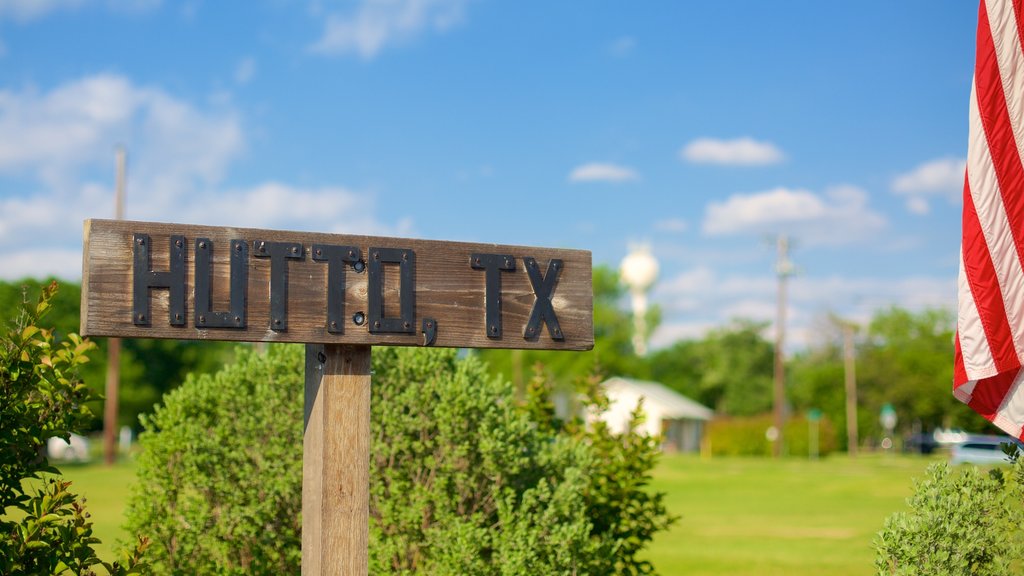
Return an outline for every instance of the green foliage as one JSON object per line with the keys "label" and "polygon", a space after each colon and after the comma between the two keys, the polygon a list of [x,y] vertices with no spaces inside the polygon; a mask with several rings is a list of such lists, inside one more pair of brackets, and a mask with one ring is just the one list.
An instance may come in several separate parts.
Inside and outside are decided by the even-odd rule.
{"label": "green foliage", "polygon": [[767,324],[736,319],[727,326],[712,330],[701,340],[680,342],[668,348],[655,352],[649,359],[651,378],[665,384],[721,413],[736,416],[748,416],[762,413],[772,407],[772,383],[774,360],[774,346],[762,336]]}
{"label": "green foliage", "polygon": [[1024,501],[1021,490],[1024,467],[1019,461],[1008,474],[997,470],[985,475],[972,465],[953,472],[946,463],[932,465],[923,481],[916,483],[914,494],[907,500],[912,512],[899,512],[887,518],[883,530],[875,537],[876,557],[875,566],[879,575],[924,575],[947,576],[966,575],[977,576],[1019,573],[1021,556],[1024,551],[1024,533],[1021,528],[1024,517]]}
{"label": "green foliage", "polygon": [[[717,456],[770,456],[772,452],[772,443],[766,439],[766,430],[774,424],[773,416],[769,413],[751,417],[717,418],[708,424],[706,432],[711,454]],[[810,438],[810,427],[806,416],[787,419],[783,432],[785,453],[792,456],[807,457],[809,453]],[[826,456],[836,449],[836,433],[830,421],[823,417],[818,423],[818,456]]]}
{"label": "green foliage", "polygon": [[214,375],[190,376],[183,385],[168,393],[153,414],[141,418],[146,430],[139,439],[143,448],[137,463],[137,482],[126,511],[128,531],[148,536],[154,543],[148,554],[156,574],[297,574],[300,560],[300,537],[303,378],[301,346],[271,346],[266,356],[247,351]]}
{"label": "green foliage", "polygon": [[944,310],[925,310],[917,313],[896,308],[876,313],[868,327],[866,338],[858,352],[858,387],[861,392],[862,412],[867,417],[860,422],[861,428],[869,433],[881,433],[877,415],[884,404],[891,402],[905,427],[917,420],[925,431],[945,424],[974,430],[986,422],[952,396],[953,367],[952,356],[955,320],[952,313]]}
{"label": "green foliage", "polygon": [[[236,345],[228,342],[182,341],[155,339],[124,339],[121,350],[118,425],[138,426],[138,415],[150,411],[163,394],[184,381],[187,374],[212,372],[231,359]],[[78,330],[81,293],[80,285],[64,281],[60,290],[50,300],[48,319],[57,340]],[[93,392],[89,406],[91,414],[85,429],[96,430],[101,429],[102,401],[106,377],[108,357],[107,351],[108,339],[100,338],[93,361],[79,368],[81,378]],[[0,321],[14,322],[27,294],[36,294],[52,281],[24,279],[14,282],[0,282]]]}
{"label": "green foliage", "polygon": [[[141,569],[140,557],[147,544],[143,540],[118,563],[103,563],[91,547],[99,542],[92,534],[92,526],[82,502],[69,491],[70,483],[59,478],[59,471],[49,465],[45,455],[46,442],[52,438],[69,439],[71,433],[80,433],[91,417],[86,404],[92,398],[89,389],[80,379],[79,370],[87,361],[92,344],[69,332],[63,341],[56,340],[53,330],[38,326],[40,318],[50,310],[57,287],[55,282],[44,288],[36,305],[21,303],[15,324],[0,338],[0,513],[0,574],[92,574],[93,567],[102,566],[111,574],[129,574]],[[42,487],[31,488],[41,480]]]}
{"label": "green foliage", "polygon": [[[654,440],[634,434],[617,436],[600,427],[587,431],[580,421],[557,422],[544,393],[547,381],[532,381],[526,404],[516,404],[511,384],[489,376],[477,358],[459,359],[455,350],[379,348],[373,352],[370,573],[411,574],[646,574],[653,568],[636,556],[653,534],[670,523],[660,494],[652,494],[647,486],[657,453]],[[302,350],[298,347],[272,347],[267,355],[243,354],[238,362],[213,376],[193,378],[165,398],[165,405],[146,421],[138,470],[141,482],[129,505],[129,529],[150,535],[156,543],[150,552],[157,573],[180,574],[298,573],[300,546],[298,510],[301,504]]]}

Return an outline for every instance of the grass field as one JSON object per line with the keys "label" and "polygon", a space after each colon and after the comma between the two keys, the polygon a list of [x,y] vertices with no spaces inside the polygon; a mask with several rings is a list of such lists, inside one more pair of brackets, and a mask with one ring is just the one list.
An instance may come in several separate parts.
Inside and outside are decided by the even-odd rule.
{"label": "grass field", "polygon": [[[913,478],[922,476],[930,460],[914,457],[867,455],[853,461],[841,455],[818,461],[745,458],[720,458],[707,460],[686,456],[664,456],[655,473],[654,488],[666,492],[668,507],[682,519],[653,542],[648,555],[663,576],[684,575],[865,575],[874,574],[872,539],[890,513],[905,509],[905,499],[911,492]],[[100,549],[102,559],[113,560],[113,544],[124,536],[120,529],[125,499],[134,477],[130,463],[108,468],[99,465],[63,468],[75,491],[86,496],[97,534],[104,542]]]}
{"label": "grass field", "polygon": [[708,460],[678,456],[664,458],[656,471],[654,488],[666,492],[669,510],[683,517],[667,532],[657,537],[648,554],[662,576],[686,575],[873,575],[873,538],[891,512],[906,509],[905,499],[912,493],[912,478],[921,477],[931,460],[915,457],[869,455],[853,460],[841,455],[818,461],[723,458]]}

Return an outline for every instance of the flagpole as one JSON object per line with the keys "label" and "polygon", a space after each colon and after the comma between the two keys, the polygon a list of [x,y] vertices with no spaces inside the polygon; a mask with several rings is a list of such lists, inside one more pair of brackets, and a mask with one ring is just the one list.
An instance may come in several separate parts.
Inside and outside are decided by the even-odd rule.
{"label": "flagpole", "polygon": [[[117,338],[109,338],[105,392],[104,415],[104,456],[105,464],[109,466],[115,464],[117,454],[116,433],[118,415],[121,339]],[[120,221],[124,217],[125,175],[126,154],[122,147],[118,147],[115,154],[116,173],[115,196],[115,219]]]}

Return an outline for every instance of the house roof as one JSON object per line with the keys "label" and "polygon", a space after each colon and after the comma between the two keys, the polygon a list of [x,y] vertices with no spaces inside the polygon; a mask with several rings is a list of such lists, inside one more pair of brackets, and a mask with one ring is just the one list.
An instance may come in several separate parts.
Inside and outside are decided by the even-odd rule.
{"label": "house roof", "polygon": [[686,419],[709,420],[714,416],[712,410],[672,390],[660,383],[620,377],[614,377],[606,380],[603,384],[610,395],[623,391],[632,391],[636,394],[645,398],[645,405],[657,405],[662,412],[662,416],[673,419]]}

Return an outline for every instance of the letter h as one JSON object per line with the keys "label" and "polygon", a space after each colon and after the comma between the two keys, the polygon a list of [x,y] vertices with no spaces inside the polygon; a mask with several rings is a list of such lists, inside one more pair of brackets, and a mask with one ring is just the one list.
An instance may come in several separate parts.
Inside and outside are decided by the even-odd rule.
{"label": "letter h", "polygon": [[151,326],[150,289],[169,289],[169,323],[174,326],[185,326],[185,242],[183,236],[177,235],[169,237],[169,271],[154,271],[151,264],[150,237],[146,234],[133,234],[133,300],[132,321],[135,326]]}

